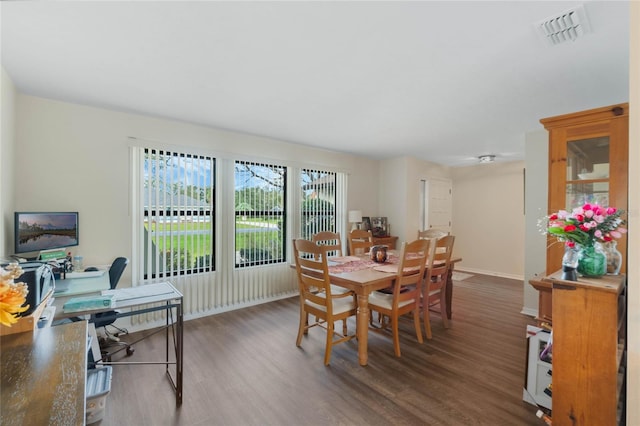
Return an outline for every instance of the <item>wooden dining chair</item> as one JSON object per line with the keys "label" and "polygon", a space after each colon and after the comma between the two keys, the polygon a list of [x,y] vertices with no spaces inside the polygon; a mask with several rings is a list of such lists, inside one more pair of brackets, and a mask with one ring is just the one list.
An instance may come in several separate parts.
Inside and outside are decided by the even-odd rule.
{"label": "wooden dining chair", "polygon": [[341,238],[340,233],[337,233],[329,231],[322,231],[312,235],[312,241],[319,245],[326,247],[329,255],[332,256],[343,256],[342,242]]}
{"label": "wooden dining chair", "polygon": [[433,259],[427,267],[425,282],[423,287],[422,302],[423,320],[427,339],[432,339],[432,333],[430,323],[430,311],[439,304],[439,311],[445,328],[449,328],[448,314],[446,300],[446,288],[449,271],[451,266],[450,262],[454,244],[455,237],[450,234],[436,240],[432,255]]}
{"label": "wooden dining chair", "polygon": [[431,239],[435,238],[438,239],[448,235],[448,232],[439,229],[435,229],[431,228],[433,229],[422,230],[418,230],[418,233],[417,238],[420,239]]}
{"label": "wooden dining chair", "polygon": [[355,229],[350,232],[348,236],[349,252],[350,255],[364,254],[369,252],[373,244],[373,236],[371,230],[363,230]]}
{"label": "wooden dining chair", "polygon": [[[329,365],[333,345],[351,340],[357,335],[348,335],[346,331],[346,320],[350,317],[356,315],[357,305],[354,292],[333,293],[330,282],[327,258],[327,248],[305,239],[294,239],[293,245],[299,289],[300,305],[300,319],[296,345],[300,348],[303,335],[308,334],[308,330],[313,327],[318,326],[325,328],[327,334],[326,339],[324,364]],[[341,320],[345,324],[342,334],[335,330],[334,323]],[[309,324],[310,314],[316,319]],[[334,340],[335,335],[339,339]]]}
{"label": "wooden dining chair", "polygon": [[[397,357],[401,356],[398,325],[400,316],[412,313],[418,343],[423,343],[420,319],[420,300],[427,261],[432,240],[416,240],[409,243],[403,242],[396,276],[391,294],[378,291],[372,292],[369,297],[370,321],[370,329],[379,332],[387,330],[390,326],[393,338],[394,352]],[[374,324],[373,317],[374,310],[383,318],[380,325]]]}

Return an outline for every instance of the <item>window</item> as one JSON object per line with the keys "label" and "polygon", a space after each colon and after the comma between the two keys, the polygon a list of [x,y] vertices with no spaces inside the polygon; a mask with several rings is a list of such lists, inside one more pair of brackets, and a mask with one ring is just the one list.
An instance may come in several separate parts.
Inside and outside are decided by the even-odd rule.
{"label": "window", "polygon": [[236,267],[243,267],[282,262],[286,261],[285,234],[286,214],[285,210],[286,200],[286,167],[273,165],[239,161],[235,162],[235,233]]}
{"label": "window", "polygon": [[144,149],[144,154],[142,170],[143,175],[144,221],[144,278],[165,277],[214,270],[214,199],[215,159],[203,156],[149,149]]}
{"label": "window", "polygon": [[336,173],[324,171],[306,169],[302,169],[300,175],[300,184],[302,195],[301,206],[300,210],[301,214],[301,237],[310,240],[312,235],[321,231],[327,231],[336,232]]}

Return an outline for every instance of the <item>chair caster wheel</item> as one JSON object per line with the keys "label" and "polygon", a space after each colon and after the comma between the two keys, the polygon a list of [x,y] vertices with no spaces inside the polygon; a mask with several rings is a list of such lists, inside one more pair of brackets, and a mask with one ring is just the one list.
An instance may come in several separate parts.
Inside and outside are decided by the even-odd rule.
{"label": "chair caster wheel", "polygon": [[126,352],[127,356],[131,356],[135,351],[135,349],[130,347],[127,347]]}

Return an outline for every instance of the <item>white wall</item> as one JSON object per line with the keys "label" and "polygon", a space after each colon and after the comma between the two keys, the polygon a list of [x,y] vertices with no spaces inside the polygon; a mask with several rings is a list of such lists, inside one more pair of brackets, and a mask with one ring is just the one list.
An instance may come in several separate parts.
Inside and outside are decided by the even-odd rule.
{"label": "white wall", "polygon": [[15,122],[15,107],[16,91],[12,80],[2,67],[0,70],[0,109],[2,112],[0,126],[0,215],[1,213],[0,240],[4,242],[0,248],[0,258],[2,258],[4,253],[11,253],[13,250],[13,243],[14,237],[12,233],[13,226],[14,196],[14,183],[13,179],[14,171]]}
{"label": "white wall", "polygon": [[77,210],[80,214],[80,245],[72,251],[82,254],[87,265],[108,263],[118,255],[131,256],[131,221],[129,209],[129,136],[196,149],[220,157],[239,157],[251,159],[269,159],[343,170],[349,173],[349,208],[376,209],[378,203],[377,186],[370,183],[377,181],[378,162],[370,159],[316,149],[259,137],[208,128],[180,122],[83,106],[19,94],[17,98],[17,117],[16,170],[15,185],[16,195],[15,210]]}
{"label": "white wall", "polygon": [[456,237],[454,253],[464,260],[455,268],[472,272],[524,280],[524,237],[525,233],[524,206],[524,189],[523,170],[526,164],[522,161],[484,164],[451,169],[453,181],[453,221],[452,232]]}

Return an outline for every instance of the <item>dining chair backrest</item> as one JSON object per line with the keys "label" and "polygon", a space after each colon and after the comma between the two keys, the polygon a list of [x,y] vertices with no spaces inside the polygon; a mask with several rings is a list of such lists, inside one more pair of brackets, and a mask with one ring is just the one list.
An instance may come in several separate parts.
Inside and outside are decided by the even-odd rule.
{"label": "dining chair backrest", "polygon": [[418,231],[417,239],[432,239],[434,238],[439,239],[449,234],[445,231],[437,229],[429,229],[420,231]]}
{"label": "dining chair backrest", "polygon": [[348,237],[349,249],[349,254],[354,255],[368,253],[373,245],[373,236],[371,230],[365,230],[355,229],[350,232]]}
{"label": "dining chair backrest", "polygon": [[327,248],[305,239],[294,239],[293,244],[300,295],[304,301],[308,301],[326,307],[330,314],[331,306],[327,302],[328,298],[323,295],[319,297],[319,293],[331,294],[331,290],[327,259]]}
{"label": "dining chair backrest", "polygon": [[337,233],[329,231],[322,231],[312,235],[312,240],[313,242],[326,248],[329,255],[336,256],[343,256],[342,243],[340,233]]}
{"label": "dining chair backrest", "polygon": [[432,277],[444,274],[448,271],[455,241],[455,236],[451,235],[447,235],[436,240],[435,244],[434,257],[433,261],[434,265],[430,273]]}
{"label": "dining chair backrest", "polygon": [[422,284],[429,261],[430,252],[432,254],[431,245],[433,240],[423,239],[419,239],[408,243],[404,242],[402,245],[398,265],[397,275],[393,287],[394,301],[394,305],[410,299],[414,299],[419,300],[422,288]]}

